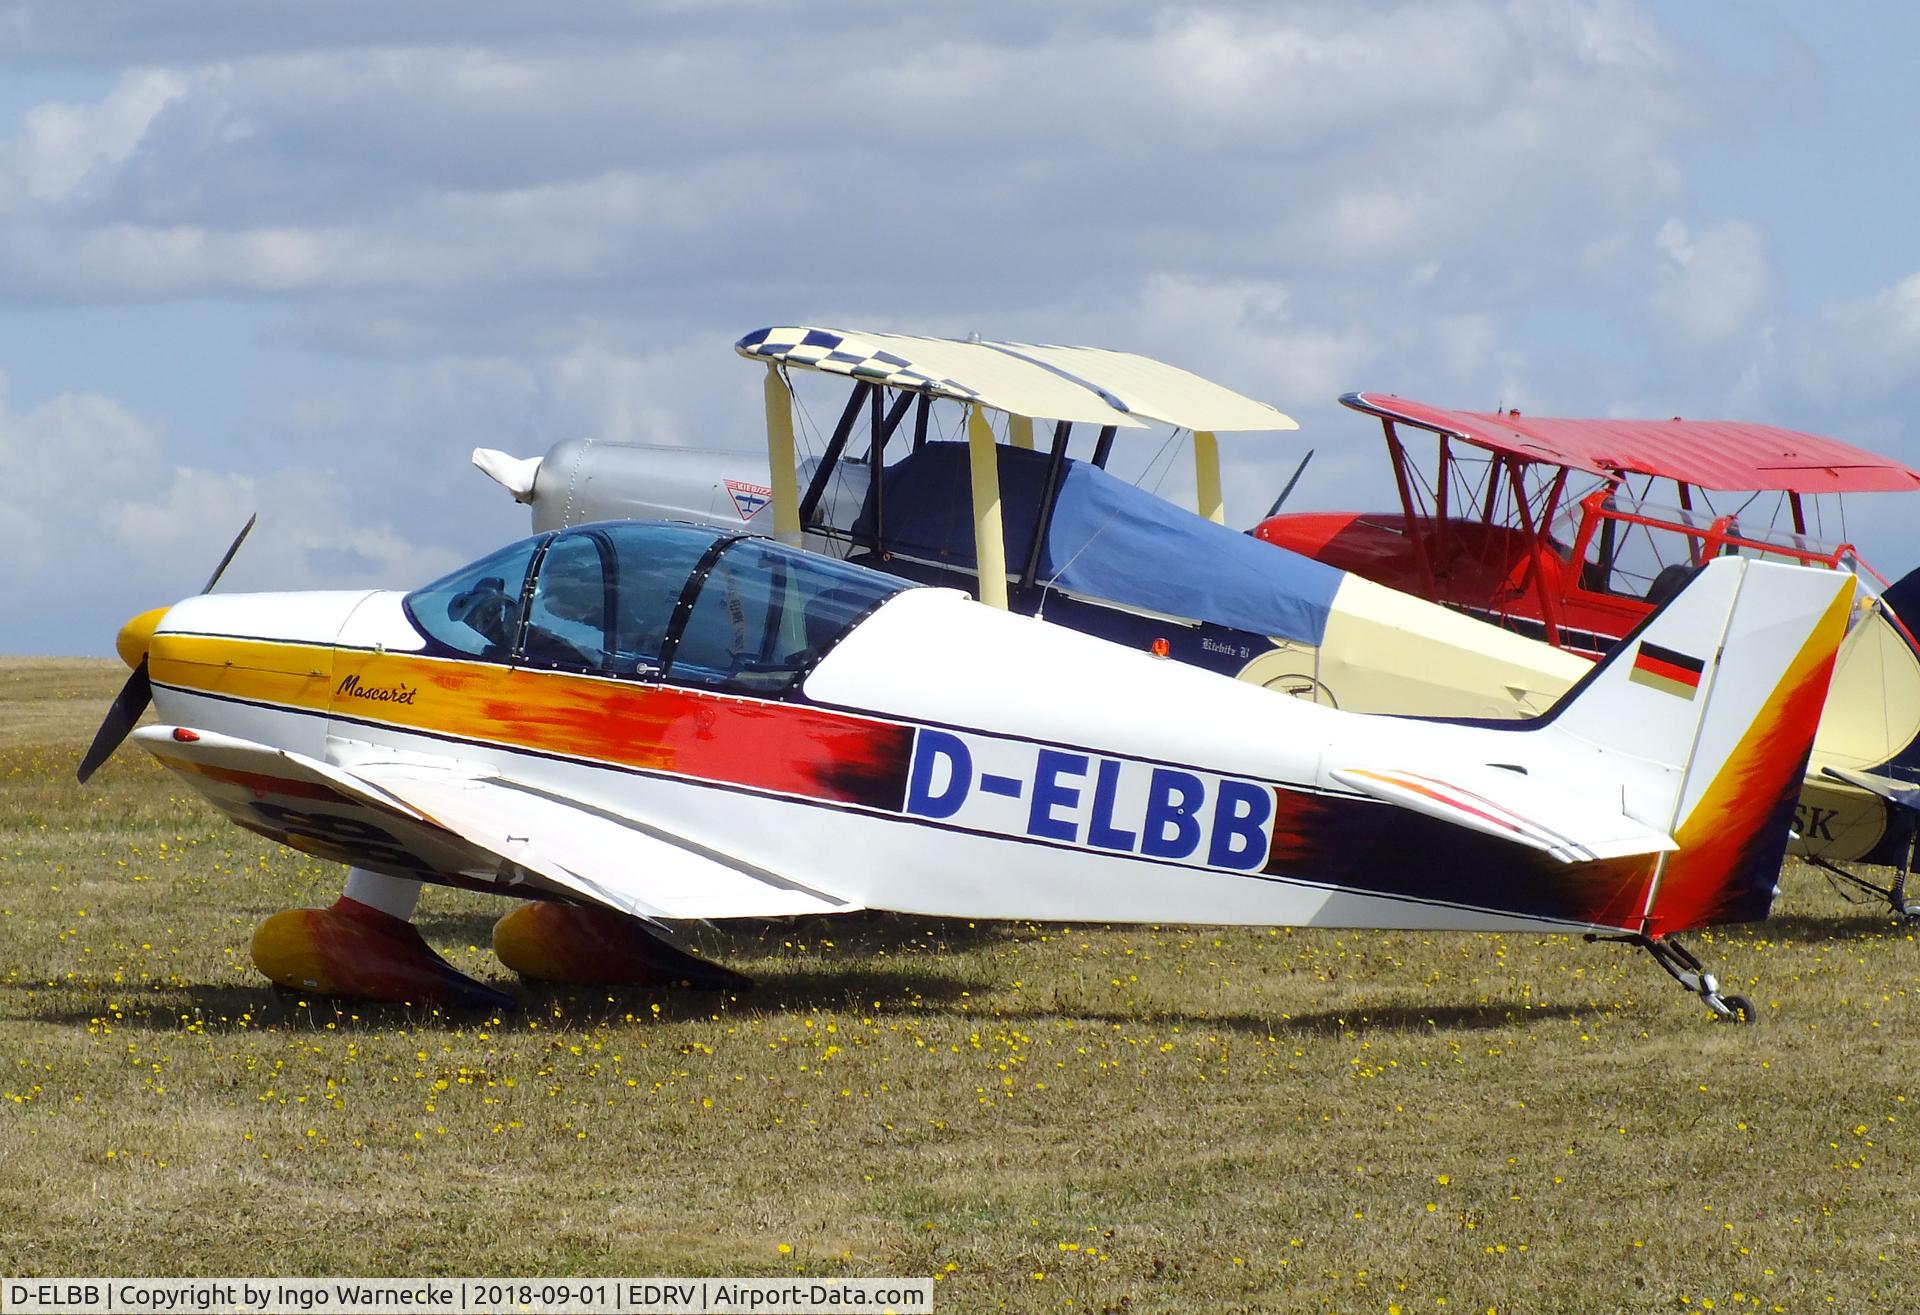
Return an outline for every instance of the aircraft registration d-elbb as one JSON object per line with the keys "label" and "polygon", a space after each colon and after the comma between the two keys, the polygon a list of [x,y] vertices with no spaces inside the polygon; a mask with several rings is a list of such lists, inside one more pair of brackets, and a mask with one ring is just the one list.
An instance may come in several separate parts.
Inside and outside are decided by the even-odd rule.
{"label": "aircraft registration d-elbb", "polygon": [[353,868],[332,908],[276,913],[255,934],[253,959],[272,980],[297,989],[391,1000],[496,1004],[506,999],[435,957],[408,922],[423,881],[530,899],[495,928],[501,961],[533,979],[710,985],[745,980],[655,937],[680,920],[784,917],[868,909],[979,919],[1574,931],[1637,943],[1723,1018],[1748,1014],[1674,937],[1707,925],[1764,919],[1772,901],[1796,793],[1851,608],[1851,576],[1755,560],[1718,558],[1542,717],[1529,722],[1455,722],[1340,712],[759,537],[678,523],[609,521],[531,537],[415,592],[205,593],[128,622],[119,649],[135,670],[80,767],[83,780],[114,750],[151,699],[161,723],[131,735],[246,829]]}

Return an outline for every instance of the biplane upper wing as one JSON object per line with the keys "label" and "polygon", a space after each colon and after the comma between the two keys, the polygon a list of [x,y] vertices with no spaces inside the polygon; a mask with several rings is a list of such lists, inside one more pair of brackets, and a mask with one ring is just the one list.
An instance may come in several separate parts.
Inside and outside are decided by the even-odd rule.
{"label": "biplane upper wing", "polygon": [[1496,453],[1602,475],[1631,471],[1716,490],[1791,490],[1809,494],[1920,490],[1920,473],[1901,462],[1825,436],[1747,422],[1671,419],[1563,418],[1523,415],[1517,411],[1485,413],[1443,408],[1387,394],[1355,392],[1340,399],[1348,408],[1459,439]]}
{"label": "biplane upper wing", "polygon": [[799,325],[762,328],[736,342],[739,355],[985,406],[1027,417],[1129,427],[1151,420],[1197,431],[1296,430],[1297,423],[1276,408],[1170,364],[1136,354],[1097,348],[969,339],[965,341],[889,333]]}
{"label": "biplane upper wing", "polygon": [[410,827],[438,832],[439,852],[466,852],[461,874],[501,870],[503,863],[545,879],[539,883],[648,920],[770,917],[851,911],[858,905],[791,880],[645,818],[589,805],[476,764],[451,758],[393,757],[339,766],[286,750],[209,732],[190,732],[192,740],[177,738],[173,727],[147,727],[133,738],[241,820],[232,797],[223,797],[218,787],[241,785],[249,796],[269,798],[285,795],[314,801],[311,808],[347,816],[349,823],[319,830],[332,832],[331,856],[354,862],[354,808],[374,814],[358,839],[382,848],[410,848]]}
{"label": "biplane upper wing", "polygon": [[1593,801],[1561,788],[1535,781],[1520,772],[1493,765],[1453,764],[1437,770],[1377,767],[1333,768],[1331,777],[1378,800],[1546,852],[1565,864],[1675,850],[1679,847],[1671,835],[1626,816],[1615,802]]}

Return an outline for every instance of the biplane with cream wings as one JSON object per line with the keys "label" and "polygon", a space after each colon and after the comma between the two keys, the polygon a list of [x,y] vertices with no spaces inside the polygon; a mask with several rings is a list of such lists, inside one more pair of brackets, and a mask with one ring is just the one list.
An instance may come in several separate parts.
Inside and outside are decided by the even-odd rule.
{"label": "biplane with cream wings", "polygon": [[[1160,360],[1117,350],[788,326],[756,330],[737,341],[737,354],[764,367],[765,444],[761,452],[566,439],[535,459],[480,449],[474,463],[530,507],[534,530],[618,517],[671,517],[760,532],[925,583],[962,588],[990,605],[1045,618],[1131,647],[1163,649],[1174,660],[1348,709],[1409,714],[1514,717],[1540,714],[1586,669],[1581,660],[1296,554],[1276,550],[1225,527],[1218,434],[1290,431],[1295,423],[1274,407]],[[1117,448],[1156,453],[1149,478],[1175,480],[1173,456],[1191,449],[1196,509],[1184,509],[1110,471]],[[807,401],[810,386],[830,401],[833,420],[815,425]]]}
{"label": "biplane with cream wings", "polygon": [[[1910,916],[1903,878],[1913,859],[1911,810],[1893,807],[1920,779],[1920,647],[1897,609],[1904,600],[1920,605],[1920,578],[1891,586],[1845,541],[1840,494],[1920,490],[1920,474],[1895,461],[1825,437],[1764,425],[1723,421],[1571,419],[1444,409],[1390,395],[1355,392],[1341,401],[1381,422],[1401,507],[1396,513],[1298,512],[1271,516],[1255,528],[1256,537],[1590,658],[1612,649],[1696,566],[1724,554],[1787,561],[1851,573],[1857,581],[1859,612],[1841,653],[1796,824],[1799,850],[1845,879],[1887,897]],[[1873,885],[1831,865],[1854,859],[1897,865],[1900,875],[1891,889]],[[1414,450],[1411,434],[1434,442],[1431,461]]]}
{"label": "biplane with cream wings", "polygon": [[[333,907],[278,912],[255,932],[253,959],[272,980],[300,989],[399,1000],[500,1001],[429,951],[409,922],[423,881],[528,899],[495,930],[501,959],[529,975],[633,979],[633,966],[714,983],[725,970],[667,949],[655,935],[685,921],[880,910],[981,919],[1578,931],[1635,942],[1723,1018],[1748,1013],[1675,938],[1693,928],[1766,916],[1787,837],[1787,822],[1852,602],[1846,577],[1768,562],[1720,558],[1540,719],[1462,724],[1333,710],[762,537],[682,523],[625,521],[580,525],[523,539],[418,590],[224,595],[208,592],[129,621],[118,643],[133,672],[79,766],[84,781],[128,735],[244,828],[352,869]],[[150,703],[160,724],[133,729]]]}

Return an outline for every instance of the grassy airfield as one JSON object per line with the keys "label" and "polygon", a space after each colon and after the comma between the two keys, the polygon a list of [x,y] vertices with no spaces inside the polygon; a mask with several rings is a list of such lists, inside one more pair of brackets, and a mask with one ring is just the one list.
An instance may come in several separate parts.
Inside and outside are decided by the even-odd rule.
{"label": "grassy airfield", "polygon": [[[1811,870],[1790,869],[1775,921],[1693,941],[1722,979],[1757,1002],[1757,1026],[1717,1025],[1639,952],[1560,937],[1094,927],[866,919],[709,934],[706,946],[762,983],[743,996],[522,992],[523,1011],[495,1018],[347,1008],[271,991],[246,960],[251,929],[272,910],[335,898],[343,872],[231,828],[136,750],[125,750],[83,792],[71,768],[125,672],[109,662],[0,659],[0,1274],[939,1274],[941,1310],[1469,1312],[1920,1309],[1920,1010],[1914,937],[1871,906],[1848,904]],[[503,901],[429,890],[419,922],[432,943],[482,979],[504,976],[484,946]]]}

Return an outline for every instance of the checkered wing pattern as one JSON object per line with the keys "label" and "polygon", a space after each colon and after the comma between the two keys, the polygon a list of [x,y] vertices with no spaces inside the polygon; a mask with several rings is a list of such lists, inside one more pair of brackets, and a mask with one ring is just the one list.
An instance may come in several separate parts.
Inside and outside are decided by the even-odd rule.
{"label": "checkered wing pattern", "polygon": [[980,393],[949,378],[934,376],[916,368],[910,360],[881,346],[874,340],[832,330],[802,326],[785,326],[757,330],[736,342],[736,351],[744,357],[771,360],[872,382],[884,387],[912,390],[964,401],[978,400]]}

